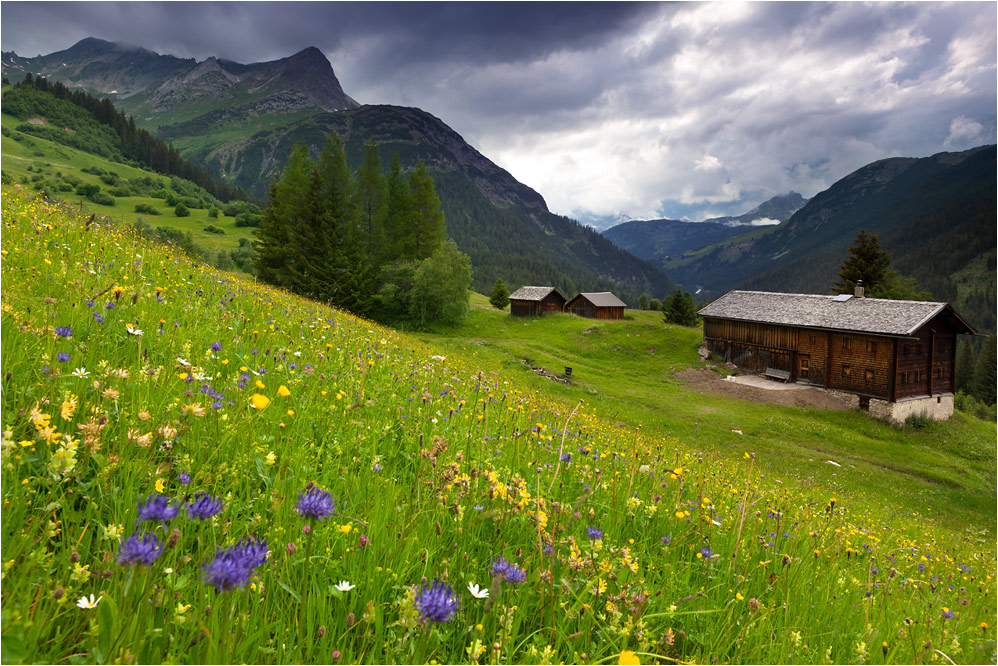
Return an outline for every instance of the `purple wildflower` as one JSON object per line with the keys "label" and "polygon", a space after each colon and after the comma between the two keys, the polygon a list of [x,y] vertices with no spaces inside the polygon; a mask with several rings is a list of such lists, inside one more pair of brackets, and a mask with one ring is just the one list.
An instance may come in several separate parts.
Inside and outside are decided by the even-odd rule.
{"label": "purple wildflower", "polygon": [[223,509],[223,505],[221,500],[203,492],[198,492],[193,496],[193,501],[187,504],[186,509],[189,518],[201,520],[205,520],[220,513]]}
{"label": "purple wildflower", "polygon": [[114,309],[115,307],[115,303],[113,302],[107,302],[105,305],[105,309],[110,310]]}
{"label": "purple wildflower", "polygon": [[103,323],[104,319],[101,313],[95,311],[91,314],[98,323]]}
{"label": "purple wildflower", "polygon": [[432,584],[423,586],[415,598],[415,607],[419,611],[421,619],[424,623],[431,621],[440,622],[449,622],[459,607],[459,600],[454,597],[452,586],[435,579]]}
{"label": "purple wildflower", "polygon": [[190,475],[186,472],[181,471],[178,475],[178,481],[183,485],[188,485],[191,480]]}
{"label": "purple wildflower", "polygon": [[526,572],[515,564],[507,561],[500,555],[493,563],[491,569],[492,574],[501,576],[507,582],[511,584],[517,584],[526,579]]}
{"label": "purple wildflower", "polygon": [[307,518],[320,520],[331,515],[335,514],[335,507],[336,503],[331,497],[330,493],[315,486],[310,485],[304,492],[299,495],[298,501],[294,508],[297,513]]}
{"label": "purple wildflower", "polygon": [[[250,537],[227,549],[219,549],[211,562],[203,567],[204,580],[221,592],[244,586],[253,574],[256,567],[264,563],[266,556],[266,542],[261,542]],[[259,551],[263,549],[262,558]]]}
{"label": "purple wildflower", "polygon": [[945,619],[951,619],[954,617],[954,613],[948,608],[944,607],[941,616]]}
{"label": "purple wildflower", "polygon": [[139,515],[136,524],[146,521],[167,521],[177,517],[179,510],[179,506],[168,503],[170,498],[164,495],[154,493],[149,496],[144,506],[141,499],[138,504],[138,509]]}
{"label": "purple wildflower", "polygon": [[162,554],[162,546],[155,534],[144,532],[134,534],[122,543],[118,556],[118,565],[123,566],[135,564],[150,565]]}
{"label": "purple wildflower", "polygon": [[708,547],[704,547],[700,552],[703,558],[708,559],[712,558],[714,556],[714,552]]}
{"label": "purple wildflower", "polygon": [[57,355],[57,361],[64,363],[68,362],[72,359],[69,354],[65,352],[59,352]]}
{"label": "purple wildflower", "polygon": [[72,337],[73,333],[71,327],[67,326],[57,327],[55,330],[55,334],[58,336],[67,338]]}
{"label": "purple wildflower", "polygon": [[603,538],[603,534],[602,530],[596,527],[589,526],[586,531],[587,536],[591,541],[600,540]]}
{"label": "purple wildflower", "polygon": [[220,342],[214,341],[211,345],[211,350],[216,352],[221,350],[222,346]]}

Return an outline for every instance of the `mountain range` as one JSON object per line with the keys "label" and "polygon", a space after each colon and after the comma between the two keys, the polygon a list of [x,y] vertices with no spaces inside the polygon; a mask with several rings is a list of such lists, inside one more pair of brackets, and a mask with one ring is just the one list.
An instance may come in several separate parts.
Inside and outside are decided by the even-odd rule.
{"label": "mountain range", "polygon": [[610,290],[633,303],[640,292],[663,297],[678,283],[708,299],[735,287],[825,294],[858,229],[880,234],[882,246],[894,255],[894,266],[940,300],[966,303],[970,293],[983,294],[993,302],[995,250],[995,146],[922,158],[890,158],[862,167],[809,200],[794,192],[771,199],[743,215],[692,222],[673,220],[627,221],[601,233],[548,210],[543,197],[481,154],[441,119],[417,108],[358,103],[343,91],[327,58],[312,46],[281,60],[247,64],[212,58],[199,62],[88,37],[67,50],[29,59],[5,51],[0,59],[5,77],[14,82],[31,72],[107,99],[134,117],[135,123],[174,145],[184,157],[260,199],[296,144],[305,142],[315,157],[331,131],[342,136],[351,165],[360,165],[365,140],[377,140],[384,164],[397,152],[405,169],[422,160],[435,180],[450,234],[473,260],[475,289],[486,292],[498,276],[513,288],[525,284],[552,284],[565,292]]}
{"label": "mountain range", "polygon": [[664,219],[627,221],[605,230],[601,233],[618,246],[647,261],[658,264],[688,252],[746,232],[746,227],[755,228],[785,221],[805,204],[806,200],[796,191],[770,199],[743,215],[731,217],[712,218],[699,222]]}
{"label": "mountain range", "polygon": [[442,121],[421,109],[381,105],[361,105],[344,93],[327,58],[314,46],[277,61],[246,64],[211,58],[200,63],[88,37],[67,50],[27,59],[9,51],[1,54],[4,76],[15,82],[30,72],[108,99],[135,118],[136,123],[173,144],[183,156],[260,199],[295,144],[304,142],[316,156],[331,130],[344,140],[351,164],[360,164],[364,140],[377,140],[385,165],[396,152],[407,170],[422,160],[435,180],[449,232],[474,265],[473,287],[485,292],[499,276],[509,285],[549,284],[568,292],[613,290],[632,302],[642,292],[664,295],[672,290],[672,283],[663,271],[619,248],[593,230],[549,211],[542,196],[482,155]]}

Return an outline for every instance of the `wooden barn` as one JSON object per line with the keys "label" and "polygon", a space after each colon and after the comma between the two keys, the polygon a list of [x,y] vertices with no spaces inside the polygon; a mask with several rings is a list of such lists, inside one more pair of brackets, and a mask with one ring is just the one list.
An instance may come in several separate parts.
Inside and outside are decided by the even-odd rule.
{"label": "wooden barn", "polygon": [[555,312],[562,312],[567,299],[556,289],[552,287],[522,286],[509,296],[510,304],[510,314],[516,316],[538,316]]}
{"label": "wooden barn", "polygon": [[626,304],[610,292],[598,292],[594,293],[581,293],[574,298],[565,305],[565,311],[583,317],[599,319],[622,319]]}
{"label": "wooden barn", "polygon": [[857,406],[900,423],[911,414],[924,414],[940,420],[952,416],[957,335],[977,333],[948,303],[905,301],[864,298],[860,287],[855,295],[830,296],[743,291],[731,291],[698,312],[704,322],[704,345],[711,356],[746,370],[786,381],[806,383],[856,396]]}

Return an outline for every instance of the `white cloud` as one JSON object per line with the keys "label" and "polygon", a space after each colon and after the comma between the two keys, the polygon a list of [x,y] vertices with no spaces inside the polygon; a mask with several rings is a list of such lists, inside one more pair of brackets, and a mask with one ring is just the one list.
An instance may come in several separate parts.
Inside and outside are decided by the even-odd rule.
{"label": "white cloud", "polygon": [[748,225],[753,226],[769,226],[776,225],[780,223],[780,221],[775,219],[762,217],[755,219],[749,222]]}
{"label": "white cloud", "polygon": [[722,162],[716,157],[711,155],[707,155],[702,158],[695,161],[694,169],[697,171],[703,171],[705,172],[718,171],[722,169]]}
{"label": "white cloud", "polygon": [[983,125],[965,116],[958,116],[952,120],[949,126],[949,134],[943,143],[947,146],[963,146],[974,145],[983,140]]}

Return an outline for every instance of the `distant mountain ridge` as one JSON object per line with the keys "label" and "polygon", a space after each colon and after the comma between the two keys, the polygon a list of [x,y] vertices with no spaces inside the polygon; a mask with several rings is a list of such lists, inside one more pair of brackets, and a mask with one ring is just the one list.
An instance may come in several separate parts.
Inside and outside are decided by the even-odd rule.
{"label": "distant mountain ridge", "polygon": [[550,284],[566,291],[613,291],[633,302],[642,291],[663,297],[673,289],[671,280],[659,269],[622,250],[592,230],[548,211],[543,197],[479,153],[441,120],[416,108],[359,104],[343,92],[330,64],[319,49],[311,47],[282,60],[246,65],[212,57],[198,63],[88,38],[63,52],[26,59],[9,52],[2,55],[4,71],[11,80],[20,80],[27,71],[104,94],[159,137],[170,142],[186,157],[231,184],[237,184],[256,197],[265,198],[269,183],[297,143],[305,143],[315,156],[331,131],[343,138],[351,165],[360,165],[364,140],[373,139],[380,144],[384,165],[397,152],[406,170],[422,159],[435,179],[450,234],[473,259],[473,287],[486,292],[498,276],[513,288],[522,284]]}
{"label": "distant mountain ridge", "polygon": [[792,192],[773,197],[743,215],[714,218],[698,222],[665,219],[651,220],[635,220],[621,223],[601,233],[616,245],[654,264],[681,256],[683,253],[703,247],[746,232],[756,222],[762,220],[784,221],[805,204],[806,200],[799,193]]}

